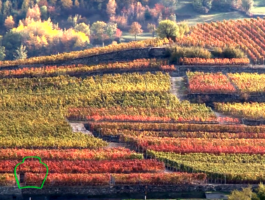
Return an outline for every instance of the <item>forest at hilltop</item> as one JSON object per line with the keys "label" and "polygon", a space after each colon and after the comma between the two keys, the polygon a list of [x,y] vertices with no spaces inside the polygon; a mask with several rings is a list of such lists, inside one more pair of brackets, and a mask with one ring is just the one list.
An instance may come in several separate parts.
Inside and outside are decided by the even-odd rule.
{"label": "forest at hilltop", "polygon": [[[85,49],[106,44],[123,42],[122,37],[124,33],[132,35],[133,39],[137,39],[138,34],[146,33],[150,34],[150,37],[154,37],[156,28],[161,20],[168,19],[179,23],[177,8],[183,0],[80,0],[0,0],[0,60],[13,60],[26,58],[36,56],[48,55]],[[253,5],[253,0],[189,0],[188,2],[196,12],[205,14],[212,10],[226,11],[237,10],[244,12],[248,12]]]}

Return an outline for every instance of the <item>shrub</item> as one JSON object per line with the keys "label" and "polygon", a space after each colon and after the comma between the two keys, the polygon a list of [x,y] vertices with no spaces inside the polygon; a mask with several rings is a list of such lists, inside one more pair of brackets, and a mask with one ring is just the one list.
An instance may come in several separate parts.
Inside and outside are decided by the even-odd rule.
{"label": "shrub", "polygon": [[179,59],[184,57],[189,58],[211,58],[211,52],[206,49],[198,47],[181,47],[178,46],[174,47],[169,50],[170,54],[170,62],[173,63],[178,63],[178,61]]}
{"label": "shrub", "polygon": [[193,4],[192,2],[193,7],[197,12],[205,14],[209,12],[209,11],[212,7],[212,1],[214,0],[193,0]]}
{"label": "shrub", "polygon": [[222,55],[224,58],[244,58],[245,56],[244,52],[240,49],[234,48],[232,47],[228,47],[224,49]]}
{"label": "shrub", "polygon": [[223,54],[223,50],[219,47],[215,47],[211,52],[214,57],[222,58]]}
{"label": "shrub", "polygon": [[212,7],[214,10],[219,11],[230,11],[234,8],[233,3],[233,1],[231,0],[213,0]]}

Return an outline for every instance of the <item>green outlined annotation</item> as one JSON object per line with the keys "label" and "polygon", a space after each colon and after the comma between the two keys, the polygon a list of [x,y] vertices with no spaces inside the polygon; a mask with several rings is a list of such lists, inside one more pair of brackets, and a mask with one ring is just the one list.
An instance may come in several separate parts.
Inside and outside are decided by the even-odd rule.
{"label": "green outlined annotation", "polygon": [[[38,189],[42,189],[45,182],[47,178],[48,174],[48,167],[45,163],[41,162],[41,158],[37,156],[26,156],[28,157],[24,157],[22,162],[17,164],[14,169],[14,173],[17,184],[19,189],[33,188]],[[37,158],[39,160],[40,164],[43,164],[46,168],[46,174],[41,186],[40,187],[36,186],[27,186],[21,187],[20,184],[19,179],[18,179],[16,171],[18,166],[21,164],[25,163],[23,162],[28,158]]]}

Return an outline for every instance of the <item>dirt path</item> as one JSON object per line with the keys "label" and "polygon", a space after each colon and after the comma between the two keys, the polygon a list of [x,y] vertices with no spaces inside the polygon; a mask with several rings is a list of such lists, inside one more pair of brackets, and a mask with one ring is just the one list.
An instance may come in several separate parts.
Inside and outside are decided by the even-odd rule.
{"label": "dirt path", "polygon": [[83,123],[69,123],[72,128],[73,132],[79,132],[89,135],[93,136],[93,134],[85,128]]}
{"label": "dirt path", "polygon": [[128,145],[125,143],[110,142],[109,142],[108,141],[108,145],[107,148],[111,148],[122,147],[128,148]]}
{"label": "dirt path", "polygon": [[175,95],[180,101],[182,101],[186,99],[186,89],[184,81],[184,78],[182,77],[171,77],[171,93]]}
{"label": "dirt path", "polygon": [[[239,119],[241,123],[242,124],[241,120],[239,118],[232,116],[226,115],[218,112],[214,110],[212,111],[215,113],[216,117],[220,118],[218,117],[225,118],[223,117],[235,118]],[[219,124],[237,124],[235,123],[229,123],[222,121],[218,120]]]}

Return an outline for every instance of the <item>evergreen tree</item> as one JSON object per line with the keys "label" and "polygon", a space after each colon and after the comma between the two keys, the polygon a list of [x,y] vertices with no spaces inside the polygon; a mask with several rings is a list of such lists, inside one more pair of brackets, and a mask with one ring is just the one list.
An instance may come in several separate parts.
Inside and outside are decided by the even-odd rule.
{"label": "evergreen tree", "polygon": [[2,45],[3,46],[5,47],[6,60],[13,60],[13,54],[16,49],[20,46],[22,42],[22,38],[20,34],[18,33],[12,32],[14,31],[10,31],[3,36]]}
{"label": "evergreen tree", "polygon": [[1,46],[0,47],[0,60],[3,61],[4,60],[6,56],[5,51],[5,47]]}
{"label": "evergreen tree", "polygon": [[21,45],[15,52],[14,57],[15,60],[22,59],[26,59],[27,57],[27,53],[26,46]]}
{"label": "evergreen tree", "polygon": [[48,18],[47,7],[48,6],[41,6],[40,10],[42,19],[46,20]]}

